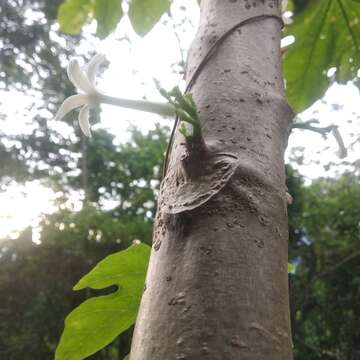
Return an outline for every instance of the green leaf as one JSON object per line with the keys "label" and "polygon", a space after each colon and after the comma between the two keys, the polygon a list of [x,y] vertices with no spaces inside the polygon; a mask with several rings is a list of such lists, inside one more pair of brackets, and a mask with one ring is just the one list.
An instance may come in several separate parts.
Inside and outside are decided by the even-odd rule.
{"label": "green leaf", "polygon": [[97,22],[97,30],[96,34],[100,39],[104,38],[110,34],[110,33],[116,29],[116,27],[123,15],[121,4],[121,0],[95,0],[94,12],[94,16]]}
{"label": "green leaf", "polygon": [[289,263],[288,264],[288,273],[295,273],[295,266],[293,264]]}
{"label": "green leaf", "polygon": [[66,33],[71,34],[79,34],[81,28],[87,20],[92,9],[92,0],[67,0],[59,6],[58,15],[58,19],[60,26],[60,30]]}
{"label": "green leaf", "polygon": [[[287,93],[290,104],[297,113],[303,111],[324,95],[330,84],[335,80],[341,83],[345,83],[356,78],[357,72],[360,67],[360,4],[352,0],[312,0],[306,8],[295,16],[293,24],[287,27],[285,36],[292,35],[296,38],[294,44],[290,45],[284,54],[284,74],[286,81]],[[334,66],[337,70],[333,79],[327,76],[328,70]]]}
{"label": "green leaf", "polygon": [[111,342],[114,338],[127,329],[134,323],[142,294],[150,250],[149,246],[142,244],[131,246],[125,250],[109,256],[100,262],[75,285],[74,290],[79,290],[89,287],[96,289],[102,289],[116,284],[118,288],[113,294],[92,298],[87,300],[69,314],[65,321],[65,328],[55,355],[55,360],[80,360],[98,351]]}
{"label": "green leaf", "polygon": [[143,36],[147,34],[159,20],[166,10],[167,11],[170,5],[169,0],[131,0],[128,14],[131,22],[134,29],[138,35]]}
{"label": "green leaf", "polygon": [[[121,0],[67,0],[59,6],[58,19],[62,31],[71,34],[77,34],[81,31],[81,27],[85,24],[88,19],[95,18],[97,22],[97,37],[104,38],[114,31],[123,14],[121,6]],[[170,5],[170,0],[131,0],[128,14],[134,30],[141,36],[147,34],[159,20],[163,14],[167,11]]]}

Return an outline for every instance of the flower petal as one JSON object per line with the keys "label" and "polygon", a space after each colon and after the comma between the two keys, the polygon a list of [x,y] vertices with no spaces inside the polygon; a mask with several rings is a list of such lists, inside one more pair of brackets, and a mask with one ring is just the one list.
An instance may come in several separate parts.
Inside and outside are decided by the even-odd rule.
{"label": "flower petal", "polygon": [[95,76],[99,66],[104,62],[106,58],[105,57],[103,54],[96,54],[86,65],[84,68],[84,70],[89,80],[94,87],[95,85]]}
{"label": "flower petal", "polygon": [[282,14],[282,19],[285,25],[289,25],[293,23],[293,21],[290,17],[286,17],[283,15]]}
{"label": "flower petal", "polygon": [[66,115],[74,109],[90,102],[90,100],[88,96],[83,94],[77,94],[79,95],[74,95],[67,98],[64,101],[60,107],[56,115],[55,116],[55,120],[60,120]]}
{"label": "flower petal", "polygon": [[91,134],[89,120],[89,107],[88,105],[84,105],[81,109],[79,113],[79,117],[78,118],[80,127],[82,131],[87,137],[91,137]]}
{"label": "flower petal", "polygon": [[68,65],[67,72],[69,78],[76,88],[86,93],[87,94],[93,94],[96,92],[95,88],[90,82],[86,74],[82,71],[78,62],[76,59],[71,59]]}

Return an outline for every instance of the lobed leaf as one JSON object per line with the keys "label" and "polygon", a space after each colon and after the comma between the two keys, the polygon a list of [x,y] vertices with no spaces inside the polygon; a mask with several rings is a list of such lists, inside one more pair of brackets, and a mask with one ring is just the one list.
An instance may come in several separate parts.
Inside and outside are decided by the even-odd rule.
{"label": "lobed leaf", "polygon": [[[285,35],[293,35],[296,41],[287,48],[284,57],[284,76],[286,80],[287,93],[290,104],[296,112],[301,112],[310,106],[317,100],[322,97],[331,83],[335,80],[341,83],[356,79],[360,64],[360,2],[352,0],[312,0],[306,8],[295,16],[293,24],[287,27]],[[336,68],[335,76],[331,78],[327,74],[330,68]]]}
{"label": "lobed leaf", "polygon": [[132,25],[135,31],[138,35],[143,36],[147,34],[159,20],[163,14],[167,11],[170,5],[169,0],[131,0],[128,14]]}
{"label": "lobed leaf", "polygon": [[95,297],[87,300],[69,314],[65,321],[65,328],[56,351],[55,360],[80,360],[98,351],[111,342],[117,336],[131,326],[135,321],[143,289],[150,250],[149,246],[141,244],[131,246],[125,250],[109,256],[100,262],[74,286],[74,290],[79,290],[89,287],[96,289],[101,289],[117,284],[118,289],[109,295]]}
{"label": "lobed leaf", "polygon": [[82,27],[88,19],[90,13],[92,8],[92,0],[67,0],[59,6],[58,13],[58,19],[60,26],[60,30],[66,33],[74,35],[80,33]]}
{"label": "lobed leaf", "polygon": [[97,30],[96,35],[102,39],[106,37],[113,31],[117,28],[116,27],[123,15],[123,11],[121,5],[121,0],[95,0],[94,9],[94,16],[97,22]]}
{"label": "lobed leaf", "polygon": [[104,38],[114,31],[116,27],[123,15],[123,11],[121,5],[121,0],[67,0],[59,6],[58,17],[61,31],[70,34],[79,34],[83,25],[93,17],[97,22],[97,30],[96,35],[100,38]]}

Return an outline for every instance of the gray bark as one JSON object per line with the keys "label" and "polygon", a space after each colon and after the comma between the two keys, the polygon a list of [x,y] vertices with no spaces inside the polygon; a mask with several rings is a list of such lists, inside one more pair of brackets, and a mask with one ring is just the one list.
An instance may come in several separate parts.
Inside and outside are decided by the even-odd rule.
{"label": "gray bark", "polygon": [[[210,359],[215,360],[292,360],[288,296],[287,251],[287,208],[283,154],[286,146],[292,112],[285,99],[281,69],[280,35],[282,26],[276,18],[268,18],[241,27],[228,36],[204,67],[191,90],[200,114],[205,146],[190,147],[177,131],[166,177],[163,181],[154,233],[154,242],[145,287],[134,334],[130,360]],[[277,0],[203,0],[201,6],[201,18],[199,30],[189,52],[187,82],[214,41],[232,26],[247,18],[265,14],[280,16],[280,5]]]}

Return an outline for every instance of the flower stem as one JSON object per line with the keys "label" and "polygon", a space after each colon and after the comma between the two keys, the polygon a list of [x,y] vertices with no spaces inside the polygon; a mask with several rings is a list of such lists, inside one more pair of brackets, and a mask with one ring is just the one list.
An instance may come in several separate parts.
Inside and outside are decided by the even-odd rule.
{"label": "flower stem", "polygon": [[112,97],[104,94],[97,94],[96,98],[100,103],[104,103],[117,106],[128,108],[136,110],[154,113],[162,116],[169,117],[174,117],[175,113],[173,106],[169,104],[163,103],[153,102],[142,100],[135,100]]}

